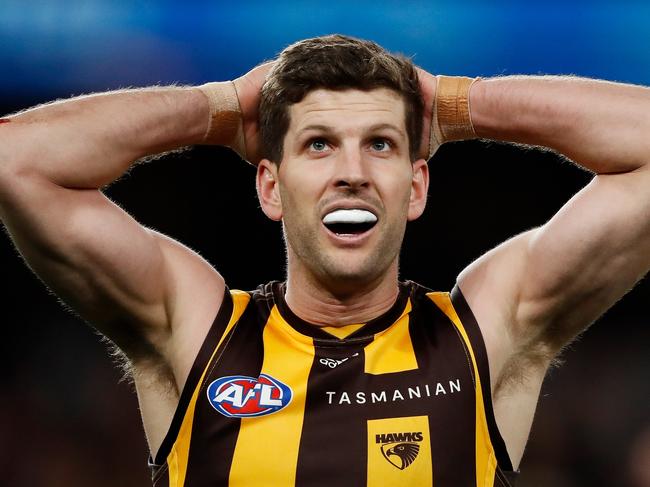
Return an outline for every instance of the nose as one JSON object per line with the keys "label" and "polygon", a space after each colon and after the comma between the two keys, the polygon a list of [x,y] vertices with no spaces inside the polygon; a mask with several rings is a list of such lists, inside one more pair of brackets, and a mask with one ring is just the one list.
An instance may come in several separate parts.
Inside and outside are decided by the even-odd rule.
{"label": "nose", "polygon": [[367,161],[364,160],[363,154],[361,148],[357,146],[356,147],[351,145],[340,151],[337,159],[336,170],[334,180],[335,187],[346,188],[352,188],[357,189],[369,186],[370,177],[369,177]]}

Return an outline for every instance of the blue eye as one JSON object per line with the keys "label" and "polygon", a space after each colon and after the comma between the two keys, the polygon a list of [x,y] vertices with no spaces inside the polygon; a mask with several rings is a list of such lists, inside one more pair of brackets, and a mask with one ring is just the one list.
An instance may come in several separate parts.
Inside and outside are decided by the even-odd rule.
{"label": "blue eye", "polygon": [[387,140],[383,139],[377,139],[373,141],[371,145],[372,149],[381,152],[390,149],[390,144]]}
{"label": "blue eye", "polygon": [[314,139],[310,144],[310,148],[318,152],[319,152],[323,151],[327,149],[327,143],[322,139]]}

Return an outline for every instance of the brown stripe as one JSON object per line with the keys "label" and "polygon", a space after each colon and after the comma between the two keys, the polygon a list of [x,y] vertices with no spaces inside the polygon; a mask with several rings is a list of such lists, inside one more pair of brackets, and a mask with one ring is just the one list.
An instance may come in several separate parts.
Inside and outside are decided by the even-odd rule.
{"label": "brown stripe", "polygon": [[495,487],[515,487],[516,481],[518,477],[519,473],[511,471],[505,472],[501,470],[498,466],[495,472],[495,484],[494,482]]}
{"label": "brown stripe", "polygon": [[[296,476],[296,487],[304,487],[316,485],[328,485],[344,487],[356,487],[366,485],[366,458],[367,450],[366,416],[363,408],[356,406],[344,407],[328,404],[327,391],[340,391],[340,384],[345,384],[346,390],[354,390],[362,387],[362,378],[364,374],[363,345],[316,346],[314,363],[309,375],[306,402]],[[333,369],[322,363],[320,359],[347,360]]]}
{"label": "brown stripe", "polygon": [[152,477],[153,487],[169,487],[169,471],[166,464],[161,467],[152,466],[153,469],[155,469]]}
{"label": "brown stripe", "polygon": [[241,418],[229,418],[216,411],[209,402],[206,391],[209,384],[220,377],[235,375],[258,377],[261,369],[264,355],[262,336],[264,324],[268,316],[260,316],[259,301],[254,297],[223,344],[223,350],[212,366],[202,385],[195,412],[185,485],[193,487],[212,487],[227,486],[234,451],[240,427]]}
{"label": "brown stripe", "polygon": [[176,439],[190,400],[197,384],[213,352],[215,347],[225,330],[231,316],[233,309],[233,301],[229,290],[226,286],[224,293],[222,304],[194,361],[180,396],[178,404],[169,429],[156,455],[155,460],[149,462],[158,466],[163,465]]}
{"label": "brown stripe", "polygon": [[[297,475],[296,487],[315,485],[366,486],[368,448],[367,421],[388,418],[429,416],[430,431],[422,432],[430,445],[433,468],[432,480],[435,487],[454,487],[476,484],[475,447],[475,399],[471,364],[467,362],[464,342],[459,338],[453,325],[425,294],[425,289],[410,283],[414,291],[409,293],[413,304],[409,327],[410,336],[417,359],[418,369],[378,375],[364,374],[364,343],[355,340],[338,342],[315,340],[316,356],[309,378],[308,393]],[[461,392],[449,393],[448,380],[458,378],[462,386]],[[418,387],[422,394],[420,399],[408,398],[408,387]],[[438,380],[447,387],[447,395],[434,396]],[[346,360],[333,368],[321,363],[321,359]],[[386,394],[386,399],[373,402],[372,392]],[[365,393],[363,404],[357,401],[356,392]],[[398,390],[405,399],[396,399],[393,393]],[[428,385],[431,394],[425,392]]]}
{"label": "brown stripe", "polygon": [[251,471],[251,465],[255,465],[258,472],[263,472],[264,483],[276,487],[294,487],[295,483],[299,449],[302,430],[308,378],[314,359],[314,348],[312,343],[293,340],[297,334],[283,320],[275,306],[271,312],[263,331],[264,358],[261,373],[282,383],[292,391],[290,400],[284,403],[282,410],[265,417],[251,417],[242,419],[229,478],[230,486],[248,487],[260,483],[260,475]]}
{"label": "brown stripe", "polygon": [[450,380],[457,377],[461,380],[462,391],[446,397],[430,398],[428,410],[431,435],[431,451],[433,467],[433,485],[437,487],[452,487],[476,484],[476,455],[475,438],[476,434],[474,381],[472,364],[468,362],[465,345],[446,315],[426,295],[427,289],[421,288],[419,293],[411,298],[413,303],[410,331],[415,354],[419,365],[421,375],[428,384]]}
{"label": "brown stripe", "polygon": [[[276,302],[285,320],[298,331],[314,338],[315,356],[308,380],[307,393],[296,479],[296,486],[329,485],[356,487],[366,485],[367,469],[367,420],[395,416],[394,406],[390,403],[370,405],[370,391],[379,391],[399,385],[403,376],[399,374],[386,374],[379,377],[364,373],[364,347],[374,339],[374,334],[385,330],[401,315],[408,300],[410,285],[400,285],[400,293],[394,305],[384,314],[342,340],[335,338],[294,315],[283,300],[283,293],[276,293]],[[330,404],[328,392],[341,393],[340,385],[345,383],[345,391],[367,391],[368,404],[357,404],[353,396],[349,405]],[[328,364],[333,360],[343,361],[332,369]],[[404,415],[410,415],[408,405],[404,410]]]}
{"label": "brown stripe", "polygon": [[513,471],[512,464],[510,459],[503,439],[498,429],[493,410],[488,359],[486,350],[481,331],[476,319],[458,285],[455,285],[451,292],[451,301],[470,339],[475,355],[480,376],[483,394],[486,417],[491,442],[493,446],[499,467],[505,471]]}

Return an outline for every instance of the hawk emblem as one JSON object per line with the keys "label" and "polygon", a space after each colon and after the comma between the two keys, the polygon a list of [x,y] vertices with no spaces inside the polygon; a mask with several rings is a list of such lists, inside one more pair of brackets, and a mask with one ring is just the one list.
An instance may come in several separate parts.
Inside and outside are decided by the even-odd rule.
{"label": "hawk emblem", "polygon": [[407,442],[392,444],[383,444],[381,447],[381,451],[385,459],[397,468],[403,470],[413,462],[417,456],[420,448],[418,444]]}

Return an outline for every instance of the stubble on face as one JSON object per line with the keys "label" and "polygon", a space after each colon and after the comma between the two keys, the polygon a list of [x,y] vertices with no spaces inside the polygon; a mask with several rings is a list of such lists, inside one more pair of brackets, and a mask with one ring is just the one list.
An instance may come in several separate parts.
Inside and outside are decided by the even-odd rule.
{"label": "stubble on face", "polygon": [[[404,236],[409,206],[412,171],[404,125],[404,103],[400,96],[390,90],[381,89],[371,92],[330,92],[320,90],[291,107],[291,124],[285,142],[285,157],[278,171],[279,192],[282,205],[283,232],[287,248],[288,270],[293,273],[298,272],[330,288],[363,285],[385,277],[392,267],[397,276],[397,260]],[[378,219],[367,241],[357,247],[332,242],[322,222],[324,211],[343,201],[346,208],[353,208],[356,202],[362,207],[371,207]],[[314,155],[304,149],[305,139],[309,145],[310,136],[301,136],[301,128],[310,126],[329,127],[321,134],[318,129],[314,132],[317,139],[327,141],[332,138],[332,149]],[[392,138],[395,149],[386,154],[374,153],[371,140]],[[348,157],[359,158],[362,176],[352,171],[358,181],[347,180]],[[391,126],[397,129],[372,129],[376,126]]]}
{"label": "stubble on face", "polygon": [[[289,191],[281,189],[283,204],[283,234],[289,261],[294,265],[299,265],[309,272],[317,281],[327,283],[336,282],[354,284],[368,283],[381,278],[396,261],[400,251],[406,227],[406,218],[396,222],[387,223],[383,205],[374,198],[348,194],[349,198],[370,203],[375,208],[381,209],[380,222],[375,229],[378,233],[375,244],[367,251],[330,251],[319,237],[321,233],[320,209],[328,204],[330,200],[325,200],[314,209],[310,218],[293,200]],[[408,199],[403,202],[403,213],[406,214]]]}

